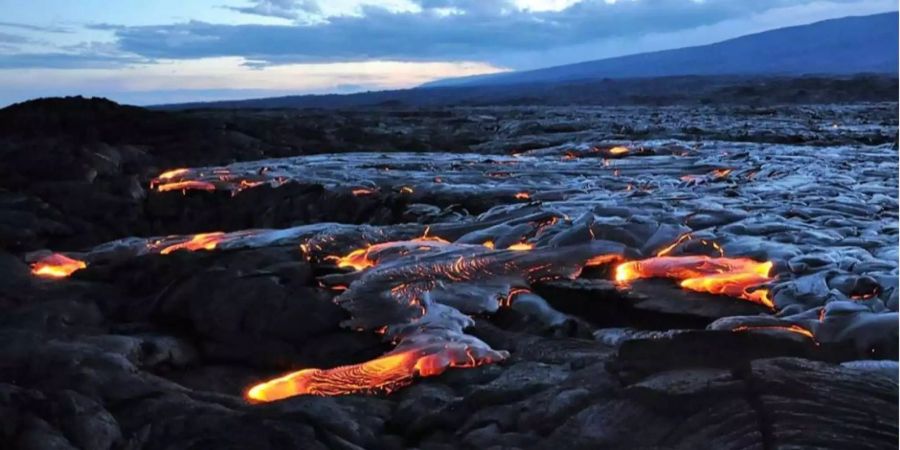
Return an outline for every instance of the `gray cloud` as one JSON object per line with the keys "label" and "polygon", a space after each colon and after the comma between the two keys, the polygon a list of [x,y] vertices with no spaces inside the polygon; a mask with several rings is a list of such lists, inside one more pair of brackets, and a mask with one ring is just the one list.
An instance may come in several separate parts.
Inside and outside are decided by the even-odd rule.
{"label": "gray cloud", "polygon": [[[117,28],[115,32],[121,49],[151,58],[183,59],[224,56],[241,56],[262,64],[305,62],[351,61],[375,59],[421,60],[474,59],[491,61],[508,52],[541,51],[605,39],[635,37],[650,33],[674,32],[747,16],[773,8],[796,5],[797,0],[707,0],[700,2],[689,0],[651,0],[621,1],[611,4],[598,0],[584,0],[561,11],[532,12],[513,9],[508,1],[492,2],[473,0],[415,0],[422,8],[421,12],[393,12],[379,7],[363,6],[362,15],[331,17],[316,23],[285,26],[259,25],[222,25],[194,21],[181,24]],[[438,8],[456,8],[464,14],[441,14]]]}
{"label": "gray cloud", "polygon": [[252,0],[252,5],[241,7],[225,6],[225,8],[238,12],[246,14],[289,19],[295,19],[302,13],[313,14],[319,12],[319,8],[316,0]]}
{"label": "gray cloud", "polygon": [[14,22],[6,22],[0,21],[0,27],[39,32],[58,33],[72,33],[72,30],[64,27],[54,26],[43,26],[30,24],[26,24]]}
{"label": "gray cloud", "polygon": [[12,44],[20,44],[29,43],[31,40],[27,37],[15,34],[6,33],[0,32],[0,42],[7,45]]}
{"label": "gray cloud", "polygon": [[145,61],[137,58],[128,58],[99,55],[91,55],[64,53],[20,53],[18,54],[0,56],[0,69],[50,68],[55,69],[93,69],[116,68]]}
{"label": "gray cloud", "polygon": [[86,43],[62,48],[63,51],[44,53],[16,53],[0,55],[0,69],[17,69],[40,68],[67,69],[100,69],[117,68],[129,65],[152,62],[152,60],[141,56],[121,53],[116,51],[106,51],[103,44]]}

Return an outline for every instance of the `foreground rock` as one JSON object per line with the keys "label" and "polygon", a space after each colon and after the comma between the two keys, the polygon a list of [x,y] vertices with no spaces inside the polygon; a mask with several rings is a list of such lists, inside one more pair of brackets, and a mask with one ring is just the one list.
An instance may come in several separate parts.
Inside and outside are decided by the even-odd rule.
{"label": "foreground rock", "polygon": [[[689,121],[724,140],[697,143],[675,138],[685,110],[602,109],[600,118],[574,124],[599,110],[511,108],[471,116],[458,132],[488,136],[466,148],[498,154],[352,154],[244,163],[220,169],[199,168],[150,184],[175,156],[88,147],[56,160],[44,180],[36,162],[44,158],[23,135],[4,155],[35,153],[21,162],[20,175],[0,197],[0,271],[0,442],[11,448],[264,448],[893,448],[898,437],[896,148],[859,144],[897,124],[879,105],[777,108],[760,120],[753,111],[728,110],[704,123],[695,115]],[[381,393],[368,388],[333,397],[300,395],[266,403],[250,402],[248,388],[275,376],[304,369],[353,365],[422,345],[440,351],[443,373],[419,371]],[[615,266],[621,259],[645,261],[659,255],[723,258],[721,254],[772,262],[771,280],[731,297],[681,289],[673,279],[616,280]],[[28,253],[46,245],[84,263],[64,278],[41,278],[29,270],[49,252]],[[273,147],[246,145],[246,153],[183,154],[188,163],[223,165],[233,159],[258,160]],[[411,119],[411,136],[472,111],[460,109]],[[400,114],[355,112],[343,118],[359,127],[384,116],[386,129],[397,126]],[[160,182],[208,182],[214,189],[160,191]],[[622,131],[613,124],[658,120],[657,129]],[[85,162],[89,178],[63,182],[58,176]],[[805,145],[764,145],[734,141],[782,142],[803,131]],[[854,126],[807,129],[811,114],[824,125],[843,120]],[[765,289],[771,304],[759,301],[758,289]],[[756,124],[741,138],[746,121]]]}

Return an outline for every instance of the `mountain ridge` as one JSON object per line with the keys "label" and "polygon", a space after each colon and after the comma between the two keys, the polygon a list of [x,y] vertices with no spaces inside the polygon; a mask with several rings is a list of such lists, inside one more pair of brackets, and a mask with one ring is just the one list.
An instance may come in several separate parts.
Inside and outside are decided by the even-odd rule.
{"label": "mountain ridge", "polygon": [[481,86],[495,84],[514,84],[587,80],[601,78],[630,78],[699,75],[717,76],[726,75],[814,75],[818,74],[845,75],[856,73],[896,73],[898,66],[898,11],[864,16],[851,16],[815,22],[810,24],[779,28],[746,35],[710,44],[634,54],[524,71],[443,79],[423,84],[418,87]]}

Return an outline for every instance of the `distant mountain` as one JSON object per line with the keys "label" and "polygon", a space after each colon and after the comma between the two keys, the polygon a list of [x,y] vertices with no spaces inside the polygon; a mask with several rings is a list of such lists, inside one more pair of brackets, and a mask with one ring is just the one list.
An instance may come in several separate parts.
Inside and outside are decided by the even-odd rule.
{"label": "distant mountain", "polygon": [[853,75],[805,76],[694,76],[612,79],[550,83],[499,84],[485,85],[421,88],[340,95],[303,95],[229,101],[159,105],[150,108],[170,110],[215,109],[296,109],[303,108],[336,109],[369,108],[392,109],[468,106],[539,106],[601,105],[606,106],[639,105],[655,106],[676,105],[738,105],[815,104],[861,102],[896,102],[899,82],[895,74],[858,74]]}
{"label": "distant mountain", "polygon": [[844,75],[858,73],[897,73],[898,67],[898,12],[892,12],[867,16],[838,18],[806,25],[777,29],[732,39],[709,45],[645,53],[534,70],[440,80],[422,85],[430,87],[506,85],[532,83],[554,83],[605,78],[626,78],[695,75]]}

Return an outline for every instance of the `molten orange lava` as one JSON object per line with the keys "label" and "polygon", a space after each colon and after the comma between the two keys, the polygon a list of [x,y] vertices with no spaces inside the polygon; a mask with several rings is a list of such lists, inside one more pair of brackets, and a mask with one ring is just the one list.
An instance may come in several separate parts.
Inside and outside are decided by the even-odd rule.
{"label": "molten orange lava", "polygon": [[446,344],[439,347],[404,351],[386,355],[363,363],[337,367],[330,369],[305,369],[255,385],[248,390],[246,396],[249,400],[261,402],[273,401],[299,395],[333,396],[360,393],[388,393],[410,383],[416,376],[425,377],[438,375],[451,367],[473,367],[492,362],[491,357],[476,358],[468,347],[458,344]]}
{"label": "molten orange lava", "polygon": [[449,242],[437,236],[427,236],[429,230],[427,227],[423,236],[406,241],[395,241],[372,245],[364,248],[354,250],[343,256],[329,256],[325,258],[336,261],[338,267],[351,267],[355,270],[359,271],[376,265],[377,261],[374,255],[384,250],[395,248],[403,249],[404,247],[417,248],[423,250],[431,249],[436,244],[446,244]]}
{"label": "molten orange lava", "polygon": [[212,183],[200,181],[182,181],[178,182],[174,182],[160,184],[156,187],[159,192],[176,191],[180,190],[184,191],[192,189],[196,190],[213,191],[217,188]]}
{"label": "molten orange lava", "polygon": [[337,259],[338,265],[340,267],[351,267],[358,271],[372,266],[375,264],[367,258],[370,247],[366,249],[358,249],[351,252],[344,256]]}
{"label": "molten orange lava", "polygon": [[517,251],[526,251],[530,250],[534,248],[534,245],[530,243],[518,243],[508,246],[507,248],[508,250]]}
{"label": "molten orange lava", "polygon": [[226,233],[220,232],[214,232],[212,233],[203,233],[195,235],[189,240],[181,243],[170,245],[162,249],[159,253],[165,255],[177,250],[185,250],[194,251],[202,249],[207,250],[214,250]]}
{"label": "molten orange lava", "polygon": [[529,193],[527,192],[517,192],[514,197],[517,199],[524,200],[530,199],[531,198]]}
{"label": "molten orange lava", "polygon": [[183,168],[178,168],[180,169],[175,169],[164,172],[158,176],[156,180],[162,180],[164,181],[169,180],[176,176],[182,175],[189,172],[189,169]]}
{"label": "molten orange lava", "polygon": [[693,235],[689,234],[683,234],[673,243],[665,247],[656,253],[656,256],[659,257],[665,256],[669,254],[682,243],[691,239]]}
{"label": "molten orange lava", "polygon": [[364,188],[358,188],[352,190],[352,194],[355,196],[360,196],[371,195],[375,193],[376,191],[372,189]]}
{"label": "molten orange lava", "polygon": [[58,253],[53,253],[32,264],[31,269],[32,274],[43,277],[56,278],[62,278],[70,276],[75,271],[86,268],[87,264],[83,261],[73,259]]}
{"label": "molten orange lava", "polygon": [[613,155],[619,155],[626,154],[630,151],[627,147],[621,146],[616,146],[609,149],[608,152]]}
{"label": "molten orange lava", "polygon": [[634,280],[648,278],[667,278],[680,280],[680,286],[693,291],[730,296],[740,298],[774,308],[774,304],[768,297],[768,289],[751,289],[772,280],[769,274],[773,265],[773,262],[759,262],[745,258],[715,258],[707,256],[680,256],[676,257],[662,256],[643,260],[626,262],[617,266],[615,270],[615,280],[619,283],[628,283]]}

